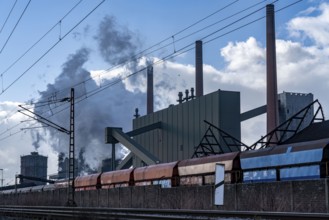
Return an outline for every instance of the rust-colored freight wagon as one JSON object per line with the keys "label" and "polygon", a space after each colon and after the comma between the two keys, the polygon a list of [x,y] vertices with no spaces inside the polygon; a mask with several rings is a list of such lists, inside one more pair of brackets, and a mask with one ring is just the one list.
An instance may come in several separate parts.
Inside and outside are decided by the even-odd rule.
{"label": "rust-colored freight wagon", "polygon": [[93,190],[99,189],[100,187],[100,179],[101,173],[96,173],[98,174],[94,174],[85,176],[80,176],[76,178],[74,184],[75,182],[75,191]]}
{"label": "rust-colored freight wagon", "polygon": [[101,175],[101,188],[110,188],[125,187],[132,186],[133,184],[134,179],[133,174],[134,169],[133,168],[129,169],[121,170],[106,172]]}
{"label": "rust-colored freight wagon", "polygon": [[176,161],[177,162],[166,163],[137,168],[135,169],[134,174],[134,178],[135,184],[136,186],[151,185],[160,185],[164,188],[168,188],[177,186],[179,181],[178,180],[178,173],[177,166],[178,162]]}
{"label": "rust-colored freight wagon", "polygon": [[225,164],[225,183],[235,183],[241,181],[240,169],[241,170],[240,164],[239,157],[240,152],[233,152],[231,153],[221,154],[200,158],[196,158],[180,161],[178,165],[178,171],[180,179],[180,185],[205,185],[214,184],[215,180],[215,169],[216,163]]}

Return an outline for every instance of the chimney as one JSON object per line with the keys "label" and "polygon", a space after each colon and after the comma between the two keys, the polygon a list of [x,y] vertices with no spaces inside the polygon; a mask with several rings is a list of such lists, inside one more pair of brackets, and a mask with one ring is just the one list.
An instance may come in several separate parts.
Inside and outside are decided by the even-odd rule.
{"label": "chimney", "polygon": [[[275,26],[274,7],[273,3],[266,6],[266,54],[267,76],[267,133],[268,133],[275,129],[278,125],[278,105],[277,79],[276,58],[276,54],[275,31]],[[275,134],[272,140],[277,142]]]}
{"label": "chimney", "polygon": [[199,40],[195,42],[195,62],[196,80],[195,84],[196,86],[196,97],[204,96],[203,95],[203,63],[202,46],[202,42],[203,41]]}
{"label": "chimney", "polygon": [[151,65],[150,64],[147,68],[147,114],[153,113],[153,66]]}

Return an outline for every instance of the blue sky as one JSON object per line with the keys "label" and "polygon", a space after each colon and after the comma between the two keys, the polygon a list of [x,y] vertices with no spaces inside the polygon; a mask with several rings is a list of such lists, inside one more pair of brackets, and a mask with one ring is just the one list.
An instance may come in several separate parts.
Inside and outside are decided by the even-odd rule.
{"label": "blue sky", "polygon": [[[148,0],[134,1],[111,1],[107,0],[87,18],[44,57],[16,83],[3,94],[1,95],[0,100],[25,101],[38,96],[37,91],[44,89],[46,84],[52,81],[59,73],[62,65],[70,54],[83,47],[93,48],[92,57],[85,67],[92,69],[110,68],[108,64],[104,63],[97,53],[97,46],[94,38],[99,24],[105,15],[115,16],[118,24],[128,28],[139,40],[138,49],[142,50],[167,38],[173,36],[176,40],[190,33],[224,18],[259,2],[259,4],[248,11],[218,24],[212,28],[203,31],[175,44],[176,49],[195,41],[253,11],[273,1],[204,1],[198,0],[190,1],[186,0],[174,1],[152,1]],[[66,1],[32,0],[29,5],[0,56],[2,64],[0,68],[1,73],[18,58],[66,14],[78,1]],[[102,1],[90,1],[83,1],[64,19],[30,52],[8,71],[4,73],[2,83],[4,89],[8,86],[23,73],[42,55],[87,14]],[[219,50],[226,45],[228,41],[241,41],[253,35],[260,43],[264,44],[265,19],[219,39],[204,46],[204,62],[219,68],[223,68],[224,62],[219,55]],[[277,14],[277,32],[280,37],[286,37],[285,22],[297,15],[299,11],[316,4],[308,1],[303,1]],[[4,44],[17,21],[29,1],[22,0],[17,3],[0,36],[0,47]],[[2,1],[0,22],[5,20],[15,1]],[[174,34],[227,5],[228,7],[201,23],[178,35]],[[262,10],[254,15],[233,26],[233,28],[264,15],[266,11]],[[185,54],[184,59],[179,59],[180,63],[193,64],[193,52]],[[275,3],[277,10],[295,1],[279,1]],[[173,52],[173,45],[166,48],[166,53]],[[228,28],[212,36],[226,32]],[[171,43],[171,38],[165,43]]]}
{"label": "blue sky", "polygon": [[[29,0],[19,0],[0,35],[0,48],[4,48],[0,54],[0,91],[5,90],[0,96],[0,168],[5,168],[5,179],[11,180],[13,173],[19,172],[19,155],[24,155],[36,149],[42,154],[48,155],[49,163],[49,173],[55,173],[56,167],[57,153],[67,148],[66,138],[50,129],[20,132],[21,128],[32,126],[32,123],[22,124],[27,118],[18,113],[14,114],[18,109],[18,105],[30,100],[46,100],[53,91],[62,89],[83,81],[90,75],[95,79],[84,84],[76,90],[81,93],[100,88],[121,74],[128,74],[145,66],[146,58],[155,61],[220,29],[226,25],[264,6],[272,1],[165,0],[134,0],[106,0],[89,16],[66,36],[64,35],[102,1],[98,0],[71,1],[65,0],[32,0],[26,10],[7,44],[3,47]],[[324,106],[325,114],[329,112],[326,93],[329,83],[328,70],[329,33],[327,29],[329,18],[329,5],[327,1],[304,0],[276,14],[278,77],[278,92],[286,91],[307,93],[311,92]],[[241,110],[245,111],[265,104],[265,19],[250,25],[204,45],[204,81],[205,94],[220,89],[241,91]],[[110,152],[103,142],[103,129],[107,126],[122,126],[127,130],[131,130],[131,120],[136,106],[145,114],[145,74],[141,73],[89,98],[87,97],[77,105],[77,114],[80,118],[77,125],[80,130],[80,135],[88,138],[87,142],[81,138],[79,148],[85,149],[84,158],[95,168],[96,162]],[[174,103],[178,92],[194,86],[194,49],[155,66],[155,109],[158,110]],[[120,53],[108,55],[107,50],[113,39],[100,30],[100,25],[114,22],[117,36],[121,36],[114,42],[130,44],[129,50],[125,46],[121,52],[138,52],[168,38],[163,44],[168,46],[139,60],[137,64],[124,65],[109,72],[102,71],[114,66],[114,58],[123,58]],[[242,137],[244,142],[251,144],[265,133],[264,116],[242,124]],[[226,20],[211,28],[179,41],[183,37],[253,5],[256,5],[248,11]],[[15,1],[16,0],[0,0],[0,29]],[[231,27],[213,35],[210,39],[265,15],[265,8]],[[27,54],[7,71],[5,70],[54,25],[53,30]],[[181,30],[226,6],[228,7],[208,19],[179,34]],[[275,9],[279,9],[298,1],[291,0],[287,1],[275,1]],[[67,121],[66,114],[51,117],[51,119],[64,126]],[[56,43],[57,45],[30,69],[31,65]],[[68,16],[59,23],[62,18],[74,5],[78,5]],[[108,36],[103,42],[105,46],[101,50],[99,43],[102,36]],[[94,136],[91,131],[96,131]]]}

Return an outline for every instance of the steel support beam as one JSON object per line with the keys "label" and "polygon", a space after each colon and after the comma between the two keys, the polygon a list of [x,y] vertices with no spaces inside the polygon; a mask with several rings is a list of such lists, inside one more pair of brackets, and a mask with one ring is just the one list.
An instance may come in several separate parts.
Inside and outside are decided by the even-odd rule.
{"label": "steel support beam", "polygon": [[116,170],[126,169],[130,167],[132,165],[133,153],[130,152],[120,163],[116,168]]}
{"label": "steel support beam", "polygon": [[241,122],[252,118],[263,114],[267,112],[267,105],[264,105],[259,107],[248,111],[240,114],[240,120]]}
{"label": "steel support beam", "polygon": [[162,122],[157,122],[152,124],[151,124],[134,130],[126,133],[127,135],[131,137],[139,135],[147,132],[153,130],[157,129],[161,129],[162,127]]}
{"label": "steel support beam", "polygon": [[159,159],[157,158],[143,147],[138,143],[132,139],[126,134],[122,131],[122,128],[107,128],[107,135],[111,134],[112,138],[116,140],[123,144],[125,146],[138,157],[148,165],[150,165],[159,163]]}
{"label": "steel support beam", "polygon": [[[157,129],[161,129],[162,127],[162,122],[158,122],[151,124],[134,130],[126,133],[129,137],[133,137],[147,132],[153,130]],[[111,133],[111,129],[113,129],[113,127],[106,127],[105,130],[105,143],[108,144],[115,144],[119,142],[113,138]]]}
{"label": "steel support beam", "polygon": [[22,180],[24,179],[36,181],[49,183],[54,184],[55,182],[56,181],[46,179],[44,178],[29,176],[27,176],[19,174],[15,176],[17,177],[15,178],[19,178],[21,183],[23,182]]}

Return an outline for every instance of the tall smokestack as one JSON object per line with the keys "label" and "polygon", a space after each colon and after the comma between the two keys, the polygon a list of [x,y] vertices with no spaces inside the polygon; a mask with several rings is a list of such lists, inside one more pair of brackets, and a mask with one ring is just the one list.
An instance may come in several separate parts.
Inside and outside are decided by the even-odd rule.
{"label": "tall smokestack", "polygon": [[203,41],[199,40],[195,42],[195,49],[196,47],[195,54],[195,62],[196,80],[196,97],[204,96],[203,95],[203,63],[202,46],[202,42]]}
{"label": "tall smokestack", "polygon": [[153,113],[153,66],[149,65],[147,68],[147,114]]}
{"label": "tall smokestack", "polygon": [[[276,56],[275,30],[274,4],[270,4],[266,6],[266,52],[267,74],[267,133],[271,132],[274,129],[278,126],[278,104],[277,93],[278,95],[277,88],[277,79]],[[277,140],[272,139],[273,142]]]}

